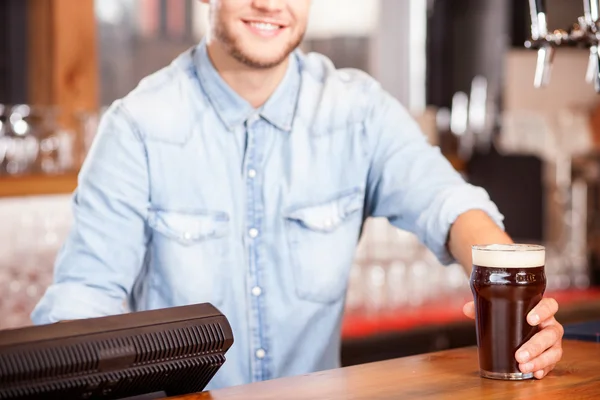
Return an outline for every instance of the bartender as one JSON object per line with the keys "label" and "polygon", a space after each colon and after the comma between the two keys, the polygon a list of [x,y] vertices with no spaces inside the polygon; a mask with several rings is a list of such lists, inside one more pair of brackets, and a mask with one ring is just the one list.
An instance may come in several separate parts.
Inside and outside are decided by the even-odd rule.
{"label": "bartender", "polygon": [[[73,200],[74,225],[56,260],[54,281],[31,315],[36,324],[208,302],[219,308],[232,324],[235,340],[227,361],[208,387],[212,389],[339,367],[340,329],[350,268],[363,223],[367,217],[386,217],[395,227],[412,232],[446,265],[457,261],[470,273],[472,244],[512,242],[503,229],[502,216],[483,189],[467,184],[435,147],[430,146],[409,113],[372,78],[357,70],[339,70],[322,54],[305,54],[298,49],[307,26],[311,0],[205,0],[211,7],[208,37],[158,72],[144,79],[135,90],[113,104],[103,117],[95,142],[82,168]],[[562,327],[554,318],[558,306],[554,299],[544,298],[528,316],[528,322],[542,329],[514,354],[523,372],[534,372],[536,378],[543,378],[561,358]],[[473,302],[463,310],[473,318]]]}

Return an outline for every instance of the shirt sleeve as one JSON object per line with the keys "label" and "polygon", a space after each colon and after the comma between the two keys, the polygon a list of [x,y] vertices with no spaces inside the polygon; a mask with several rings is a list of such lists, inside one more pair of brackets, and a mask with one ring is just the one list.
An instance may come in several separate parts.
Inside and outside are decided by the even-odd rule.
{"label": "shirt sleeve", "polygon": [[59,252],[55,265],[54,280],[32,313],[32,320],[36,325],[64,320],[105,316],[124,312],[126,300],[143,265],[148,235],[145,221],[149,202],[149,186],[145,148],[139,134],[122,105],[115,105],[104,116],[93,145],[80,173],[78,185],[73,198],[73,225],[65,243]]}
{"label": "shirt sleeve", "polygon": [[371,110],[366,122],[366,134],[374,140],[372,164],[368,175],[367,192],[367,210],[372,217],[386,217],[395,227],[415,233],[423,244],[431,250],[442,264],[446,265],[456,262],[447,248],[448,235],[452,225],[459,216],[467,211],[477,209],[486,212],[499,227],[503,229],[503,217],[484,189],[472,185],[465,181],[441,153],[439,148],[430,145],[414,120],[400,103],[387,93],[378,88],[371,105]]}

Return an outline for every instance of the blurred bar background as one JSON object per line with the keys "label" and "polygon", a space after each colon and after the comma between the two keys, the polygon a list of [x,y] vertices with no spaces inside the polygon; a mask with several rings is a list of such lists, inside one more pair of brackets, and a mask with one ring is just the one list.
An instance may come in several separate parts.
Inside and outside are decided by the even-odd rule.
{"label": "blurred bar background", "polygon": [[[538,52],[524,48],[532,33],[527,0],[318,0],[313,3],[311,21],[302,49],[326,54],[339,67],[359,68],[371,74],[414,115],[430,142],[435,144],[468,181],[486,188],[505,216],[506,229],[516,240],[547,245],[548,292],[561,302],[560,321],[566,323],[600,319],[600,97],[585,79],[591,52],[586,48],[558,48],[553,60],[551,80],[545,88],[534,88]],[[140,79],[170,63],[175,56],[197,43],[206,32],[207,8],[196,0],[0,0],[0,329],[30,325],[29,314],[51,280],[54,257],[70,227],[70,194],[76,185],[77,173],[94,138],[98,121],[105,107],[134,88]],[[343,361],[344,365],[475,344],[474,324],[462,315],[462,306],[471,296],[467,278],[459,265],[444,267],[409,233],[392,228],[385,220],[369,219],[356,255],[347,296],[347,310],[344,322]],[[582,24],[583,9],[581,1],[547,0],[547,23],[552,30]]]}

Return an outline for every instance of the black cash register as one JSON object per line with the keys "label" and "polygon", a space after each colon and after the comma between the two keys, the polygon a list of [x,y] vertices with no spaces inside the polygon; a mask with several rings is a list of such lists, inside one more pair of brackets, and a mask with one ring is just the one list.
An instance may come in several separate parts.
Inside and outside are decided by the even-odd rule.
{"label": "black cash register", "polygon": [[0,331],[0,399],[100,399],[155,398],[199,392],[203,390],[225,361],[225,354],[233,343],[233,334],[226,317],[210,304],[201,304],[83,320],[76,320],[47,325]]}

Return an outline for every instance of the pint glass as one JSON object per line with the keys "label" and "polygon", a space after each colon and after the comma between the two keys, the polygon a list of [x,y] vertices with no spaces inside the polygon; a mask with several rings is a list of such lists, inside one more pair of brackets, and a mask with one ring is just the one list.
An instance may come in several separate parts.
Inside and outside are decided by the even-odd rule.
{"label": "pint glass", "polygon": [[470,283],[475,302],[477,339],[480,371],[482,377],[495,379],[516,380],[531,379],[534,373],[521,373],[515,358],[516,351],[538,331],[537,327],[530,326],[526,320],[527,315],[542,298],[546,286],[545,267],[545,250],[544,246],[519,244],[501,245],[492,245],[472,246],[473,266]]}

